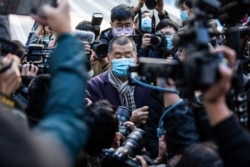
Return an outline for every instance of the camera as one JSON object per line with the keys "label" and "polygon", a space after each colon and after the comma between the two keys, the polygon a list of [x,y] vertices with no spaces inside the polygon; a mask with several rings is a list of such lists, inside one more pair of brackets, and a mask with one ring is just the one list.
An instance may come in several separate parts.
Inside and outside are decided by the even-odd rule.
{"label": "camera", "polygon": [[104,43],[103,43],[99,40],[95,40],[95,33],[90,31],[77,30],[76,29],[75,34],[81,41],[85,41],[89,43],[91,47],[91,49],[93,49],[98,57],[101,58],[105,58],[107,56],[108,52],[108,45]]}
{"label": "camera", "polygon": [[26,62],[31,62],[38,67],[38,74],[42,74],[49,73],[49,61],[51,53],[53,53],[54,49],[55,48],[45,48],[44,45],[40,44],[30,44],[28,48],[28,52],[27,53],[22,59],[25,59]]}
{"label": "camera", "polygon": [[125,140],[119,148],[115,149],[108,149],[104,150],[102,160],[102,166],[107,166],[111,167],[113,166],[128,167],[126,166],[133,167],[138,167],[140,166],[140,162],[133,158],[142,150],[142,149],[144,145],[146,136],[146,134],[144,130],[138,128],[138,129],[133,130],[126,138]]}
{"label": "camera", "polygon": [[166,39],[165,34],[161,33],[163,32],[158,31],[150,37],[150,44],[152,47],[159,48],[165,48],[165,47],[167,43],[166,44]]}
{"label": "camera", "polygon": [[93,27],[96,38],[99,36],[100,32],[100,26],[102,22],[103,18],[103,14],[101,13],[93,13],[91,21],[91,23]]}
{"label": "camera", "polygon": [[145,3],[146,7],[151,10],[152,10],[156,7],[157,3],[157,0],[146,0]]}
{"label": "camera", "polygon": [[125,136],[127,136],[131,131],[131,129],[125,125],[123,124],[128,121],[129,121],[131,116],[131,112],[127,107],[123,106],[118,106],[117,110],[116,111],[117,116],[120,123],[119,130],[119,132]]}
{"label": "camera", "polygon": [[100,58],[105,58],[107,56],[108,52],[108,44],[104,43],[103,43],[99,40],[94,41],[91,45],[91,47],[95,52],[99,59]]}
{"label": "camera", "polygon": [[[166,78],[170,78],[174,79],[175,83],[178,88],[186,88],[196,90],[204,90],[213,84],[218,81],[219,77],[218,67],[220,63],[224,61],[223,55],[218,54],[216,55],[211,54],[209,46],[210,38],[208,30],[208,20],[212,18],[212,15],[208,12],[197,9],[201,6],[207,6],[206,10],[213,11],[218,8],[218,5],[209,1],[198,1],[198,0],[193,2],[200,6],[195,6],[196,17],[190,19],[186,27],[186,31],[178,34],[174,36],[174,44],[179,47],[185,51],[185,58],[182,62],[156,59],[154,60],[149,58],[139,59],[137,68],[133,67],[128,70],[133,73],[128,75],[132,77],[139,76],[139,78],[161,77]],[[164,34],[157,32],[151,38],[150,42],[152,46],[159,48],[167,46]]]}

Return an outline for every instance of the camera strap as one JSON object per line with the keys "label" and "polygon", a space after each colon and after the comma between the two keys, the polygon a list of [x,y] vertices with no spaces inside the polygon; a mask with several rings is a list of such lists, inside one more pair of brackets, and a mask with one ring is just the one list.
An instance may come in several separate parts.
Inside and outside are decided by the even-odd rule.
{"label": "camera strap", "polygon": [[183,103],[183,99],[180,99],[180,100],[173,104],[165,110],[161,117],[159,121],[159,124],[157,130],[157,137],[159,138],[163,136],[164,134],[164,126],[163,128],[164,123],[164,119],[167,114],[168,113],[173,109],[178,106],[182,104]]}
{"label": "camera strap", "polygon": [[155,15],[153,10],[152,19],[152,28],[151,33],[154,34],[155,32]]}

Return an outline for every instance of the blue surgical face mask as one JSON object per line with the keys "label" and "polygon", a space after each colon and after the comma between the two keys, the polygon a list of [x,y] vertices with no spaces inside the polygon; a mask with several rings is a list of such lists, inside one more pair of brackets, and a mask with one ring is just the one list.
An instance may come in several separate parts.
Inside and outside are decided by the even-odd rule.
{"label": "blue surgical face mask", "polygon": [[135,28],[131,27],[129,28],[121,28],[123,29],[119,28],[113,28],[113,36],[115,37],[123,35],[128,36],[129,36],[133,35],[134,29]]}
{"label": "blue surgical face mask", "polygon": [[142,18],[141,21],[141,29],[142,31],[149,32],[149,34],[152,30],[152,19],[149,17],[144,17],[146,18]]}
{"label": "blue surgical face mask", "polygon": [[188,15],[188,11],[184,10],[186,11],[181,11],[180,16],[181,20],[183,21],[187,20],[189,16]]}
{"label": "blue surgical face mask", "polygon": [[166,50],[168,51],[174,48],[173,41],[173,35],[172,34],[170,35],[166,35]]}
{"label": "blue surgical face mask", "polygon": [[121,77],[128,77],[128,71],[127,73],[128,68],[130,65],[134,65],[135,63],[135,62],[134,58],[123,58],[119,59],[114,59],[110,62],[112,62],[112,71],[116,76]]}

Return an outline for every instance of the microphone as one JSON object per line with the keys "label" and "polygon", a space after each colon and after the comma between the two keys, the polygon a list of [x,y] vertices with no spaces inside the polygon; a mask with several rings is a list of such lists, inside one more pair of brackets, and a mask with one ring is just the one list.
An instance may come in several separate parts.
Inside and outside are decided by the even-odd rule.
{"label": "microphone", "polygon": [[94,33],[90,31],[77,30],[76,29],[75,34],[81,41],[86,41],[90,43],[93,43],[95,39],[95,34]]}

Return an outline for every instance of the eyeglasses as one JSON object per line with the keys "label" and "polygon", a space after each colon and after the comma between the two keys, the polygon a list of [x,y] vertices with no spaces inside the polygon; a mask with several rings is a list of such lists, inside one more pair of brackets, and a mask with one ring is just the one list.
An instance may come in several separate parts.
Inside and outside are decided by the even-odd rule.
{"label": "eyeglasses", "polygon": [[129,29],[133,28],[133,24],[132,23],[128,23],[122,24],[123,23],[119,23],[114,26],[118,31],[122,31],[124,27],[126,30],[131,30]]}

